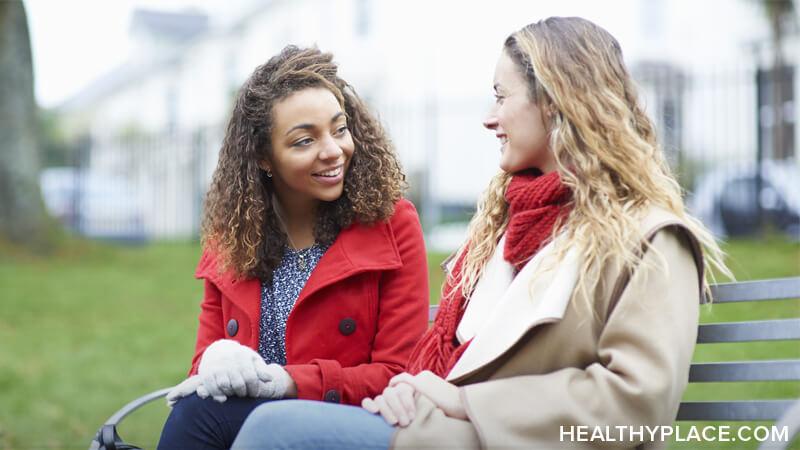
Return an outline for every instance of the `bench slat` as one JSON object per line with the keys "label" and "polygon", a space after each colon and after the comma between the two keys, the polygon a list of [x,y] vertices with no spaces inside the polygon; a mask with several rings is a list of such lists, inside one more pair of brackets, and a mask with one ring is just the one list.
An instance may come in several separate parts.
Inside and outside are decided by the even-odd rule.
{"label": "bench slat", "polygon": [[789,381],[800,380],[800,360],[771,360],[765,361],[720,362],[706,363],[696,363],[691,365],[689,376],[689,382],[725,382],[748,381]]}
{"label": "bench slat", "polygon": [[749,401],[705,402],[681,402],[677,417],[677,421],[776,421],[793,405],[794,400],[753,400]]}
{"label": "bench slat", "polygon": [[800,298],[800,277],[787,278],[729,283],[724,283],[711,286],[714,303],[755,301]]}
{"label": "bench slat", "polygon": [[781,319],[777,320],[751,321],[709,324],[699,325],[697,343],[743,342],[752,341],[789,340],[800,339],[800,319]]}

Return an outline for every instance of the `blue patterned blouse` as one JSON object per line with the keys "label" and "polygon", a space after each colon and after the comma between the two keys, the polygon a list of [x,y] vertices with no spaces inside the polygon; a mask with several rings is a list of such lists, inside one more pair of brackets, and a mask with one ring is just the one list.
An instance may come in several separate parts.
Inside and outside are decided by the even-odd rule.
{"label": "blue patterned blouse", "polygon": [[273,272],[273,279],[271,283],[261,282],[261,302],[259,352],[267,363],[286,364],[285,336],[287,319],[300,293],[328,246],[316,243],[312,246],[304,249],[297,250],[287,247],[280,264]]}

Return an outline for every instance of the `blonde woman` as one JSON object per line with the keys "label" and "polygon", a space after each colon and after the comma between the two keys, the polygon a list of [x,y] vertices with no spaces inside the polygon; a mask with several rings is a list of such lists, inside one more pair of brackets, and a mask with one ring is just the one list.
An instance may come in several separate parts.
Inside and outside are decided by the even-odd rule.
{"label": "blonde woman", "polygon": [[[680,190],[657,145],[653,125],[641,109],[618,42],[601,27],[581,18],[550,18],[524,27],[507,38],[495,70],[494,88],[497,101],[483,124],[501,140],[500,174],[491,182],[470,225],[469,238],[451,262],[438,316],[413,353],[406,373],[395,376],[381,395],[363,401],[362,408],[279,402],[259,407],[249,416],[236,443],[241,448],[326,448],[331,446],[385,448],[545,448],[580,445],[562,432],[572,426],[603,427],[638,427],[672,424],[687,381],[705,283],[704,269],[708,264],[724,269],[721,252],[708,232],[685,212]],[[643,435],[620,434],[615,445],[626,447],[664,445]],[[295,432],[303,422],[304,433]]]}

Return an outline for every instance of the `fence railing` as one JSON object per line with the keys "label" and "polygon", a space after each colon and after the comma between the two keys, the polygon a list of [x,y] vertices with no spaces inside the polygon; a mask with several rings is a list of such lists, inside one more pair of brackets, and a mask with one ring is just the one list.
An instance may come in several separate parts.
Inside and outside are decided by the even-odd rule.
{"label": "fence railing", "polygon": [[[640,64],[633,69],[646,110],[656,125],[662,145],[684,188],[706,198],[693,202],[695,208],[706,208],[710,215],[703,220],[722,221],[725,193],[729,192],[728,219],[740,222],[748,216],[756,228],[774,220],[793,223],[792,210],[800,212],[800,186],[773,179],[791,176],[800,170],[793,156],[798,150],[798,102],[794,100],[799,76],[791,67],[774,74],[747,69],[707,74],[688,74],[662,64]],[[225,128],[221,125],[159,134],[133,134],[98,137],[84,141],[72,174],[43,187],[48,204],[57,203],[55,214],[80,233],[89,236],[119,238],[170,238],[194,236],[198,233],[204,195],[212,175]],[[426,224],[437,224],[443,205],[471,205],[497,169],[498,144],[493,134],[480,126],[491,103],[491,98],[447,100],[433,97],[417,102],[381,100],[374,107],[391,136],[410,181],[412,199],[417,202]],[[783,100],[780,121],[776,123],[772,99],[777,91]],[[775,127],[781,127],[780,149],[775,149]],[[731,186],[731,180],[754,178]],[[715,231],[727,233],[723,222]]]}

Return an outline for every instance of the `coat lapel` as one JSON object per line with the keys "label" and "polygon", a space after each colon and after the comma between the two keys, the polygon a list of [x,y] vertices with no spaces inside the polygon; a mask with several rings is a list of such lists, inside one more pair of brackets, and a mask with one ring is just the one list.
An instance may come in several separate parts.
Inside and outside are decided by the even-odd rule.
{"label": "coat lapel", "polygon": [[451,381],[463,377],[492,362],[510,348],[532,328],[536,326],[561,320],[568,305],[578,276],[579,264],[578,252],[573,248],[564,255],[563,261],[557,262],[552,241],[534,256],[517,275],[488,317],[447,377]]}
{"label": "coat lapel", "polygon": [[317,291],[340,280],[362,272],[396,269],[403,266],[391,226],[386,220],[369,226],[356,223],[341,231],[338,237],[320,260],[300,294],[297,300],[296,305]]}
{"label": "coat lapel", "polygon": [[459,322],[456,334],[460,342],[465,342],[472,338],[483,325],[485,319],[497,303],[498,297],[506,293],[514,279],[514,267],[503,258],[505,236],[498,243],[493,253],[482,272],[482,276],[478,280],[469,299],[468,307]]}
{"label": "coat lapel", "polygon": [[[495,360],[509,349],[532,328],[547,323],[557,322],[562,319],[572,297],[582,260],[579,253],[574,246],[569,249],[561,262],[555,261],[554,243],[552,241],[536,255],[518,274],[487,319],[447,377],[448,381],[455,381],[471,374]],[[673,214],[660,208],[652,207],[641,218],[640,231],[646,240],[650,240],[659,229],[670,226],[686,227],[684,223]],[[699,244],[691,233],[687,233],[690,239],[698,269],[699,288],[702,293],[703,273],[702,251]]]}
{"label": "coat lapel", "polygon": [[[336,239],[320,260],[300,294],[296,304],[322,288],[343,279],[361,272],[376,270],[389,270],[401,267],[402,263],[391,226],[387,221],[368,226],[355,223],[340,232]],[[196,278],[206,278],[213,282],[227,298],[238,307],[248,313],[252,320],[257,320],[260,310],[261,280],[253,278],[236,279],[231,271],[219,273],[215,256],[205,252],[195,274]]]}
{"label": "coat lapel", "polygon": [[224,295],[240,309],[246,312],[251,320],[256,320],[260,310],[260,296],[261,284],[259,279],[253,278],[244,279],[235,277],[232,271],[220,272],[216,255],[205,249],[195,274],[196,279],[205,278],[215,285],[220,291]]}

